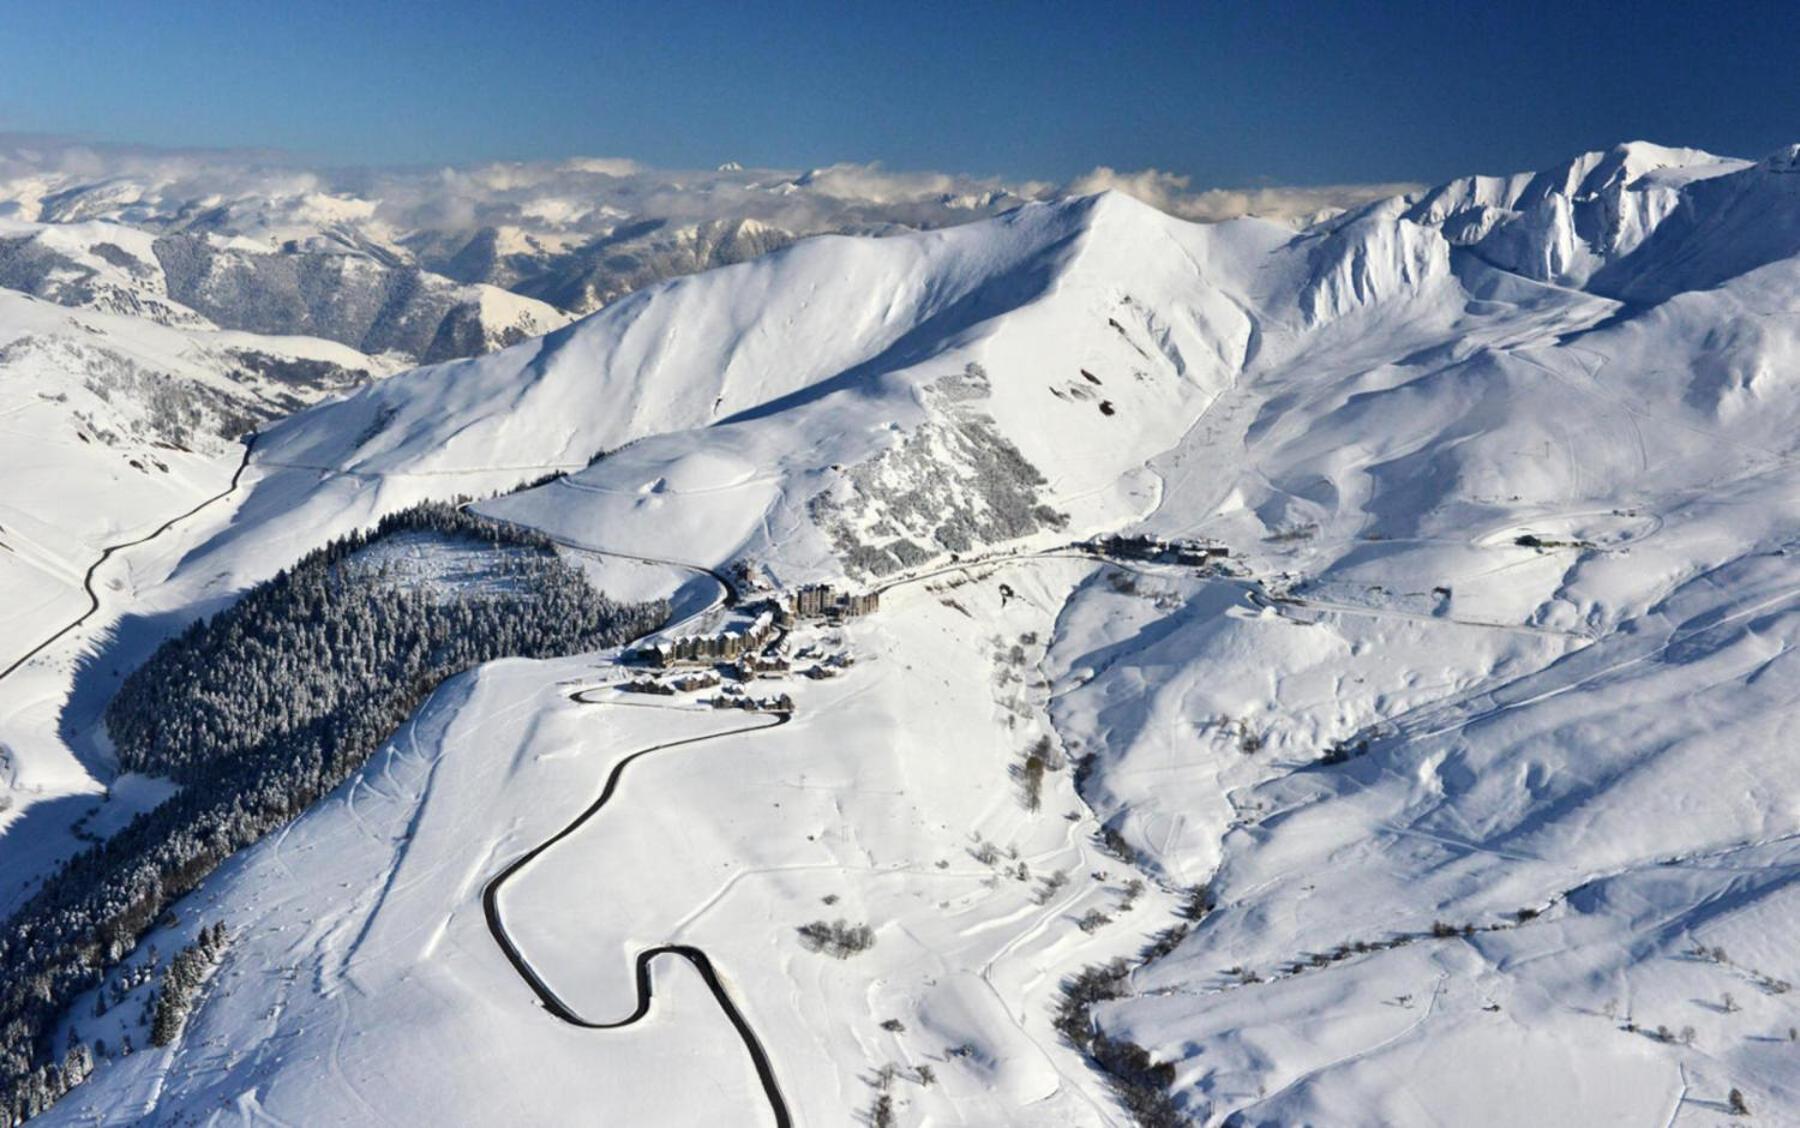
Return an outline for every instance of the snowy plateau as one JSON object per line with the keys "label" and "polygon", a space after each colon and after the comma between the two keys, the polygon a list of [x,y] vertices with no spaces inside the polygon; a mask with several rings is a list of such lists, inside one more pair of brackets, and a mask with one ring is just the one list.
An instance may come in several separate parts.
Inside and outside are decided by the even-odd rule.
{"label": "snowy plateau", "polygon": [[[210,872],[92,972],[37,1051],[86,1075],[33,1124],[1180,1125],[1800,1125],[1800,784],[1793,735],[1800,683],[1800,146],[1750,161],[1634,142],[1536,173],[1466,178],[1310,222],[1185,222],[1115,192],[1019,205],[939,230],[804,237],[749,260],[642,286],[546,336],[397,374],[368,344],[226,326],[146,232],[79,216],[6,220],[0,264],[45,293],[0,292],[0,907],[26,914],[60,867],[198,786],[127,768],[106,705],[158,647],[327,544],[427,502],[469,502],[447,532],[409,531],[360,547],[325,585],[394,584],[436,610],[514,597],[549,552],[617,601],[667,601],[660,629],[600,651],[489,661],[444,679],[344,782]],[[197,389],[169,403],[144,392],[178,358],[203,356]],[[155,995],[187,999],[185,1020],[151,1042]],[[30,271],[51,249],[88,273]],[[30,947],[9,922],[0,960]]]}

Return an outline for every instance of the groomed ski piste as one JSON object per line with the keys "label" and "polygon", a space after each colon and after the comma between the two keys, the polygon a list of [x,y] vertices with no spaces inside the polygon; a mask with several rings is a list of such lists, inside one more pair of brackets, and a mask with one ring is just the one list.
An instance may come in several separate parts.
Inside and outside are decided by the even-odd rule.
{"label": "groomed ski piste", "polygon": [[[43,1123],[642,1123],[835,1123],[1129,1125],[1152,1089],[1197,1123],[1715,1124],[1737,1090],[1758,1123],[1796,1122],[1796,799],[1791,746],[1800,550],[1800,179],[1792,150],[1754,163],[1634,144],[1534,176],[1471,179],[1294,232],[1255,220],[1193,226],[1114,194],[1044,205],[947,231],[882,239],[818,238],[755,261],[647,289],[539,342],[397,377],[269,428],[233,494],[120,557],[130,582],[100,593],[101,613],[0,682],[0,731],[17,797],[0,848],[32,847],[33,809],[99,789],[108,757],[98,709],[155,641],[329,538],[424,498],[495,495],[475,511],[546,531],[617,597],[674,596],[679,630],[717,618],[718,580],[740,564],[778,596],[818,581],[882,594],[873,614],[796,623],[783,646],[842,656],[829,678],[785,672],[746,687],[792,700],[785,724],[703,704],[708,691],[634,695],[623,653],[495,662],[447,681],[358,777],[215,874],[149,942],[170,953],[202,924],[224,919],[234,939],[177,1043],[106,1060]],[[1223,566],[1092,555],[1067,546],[1115,532],[1221,545]],[[1125,968],[1068,1032],[1068,986],[1116,959]],[[116,1046],[131,1006],[96,1021],[78,1004],[73,1025]],[[487,890],[536,988],[495,935]],[[840,921],[856,943],[819,942]]]}

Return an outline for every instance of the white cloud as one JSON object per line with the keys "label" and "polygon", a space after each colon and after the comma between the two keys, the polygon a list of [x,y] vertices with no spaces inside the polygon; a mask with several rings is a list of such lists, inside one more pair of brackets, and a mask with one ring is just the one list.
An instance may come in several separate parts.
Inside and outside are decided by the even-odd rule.
{"label": "white cloud", "polygon": [[896,172],[876,163],[840,163],[804,171],[731,167],[700,170],[655,169],[628,158],[592,157],[423,169],[314,169],[281,154],[239,151],[167,150],[0,134],[0,208],[15,215],[78,218],[88,214],[155,226],[203,211],[224,218],[221,228],[270,240],[300,237],[353,220],[367,237],[391,241],[415,232],[454,235],[487,226],[513,226],[575,239],[608,233],[621,222],[755,219],[801,234],[824,230],[881,230],[957,223],[1033,200],[1118,188],[1180,218],[1208,221],[1250,214],[1292,222],[1412,189],[1404,184],[1195,189],[1187,176],[1154,169],[1123,171],[1101,165],[1065,185],[929,170]]}
{"label": "white cloud", "polygon": [[1111,189],[1125,192],[1172,215],[1195,221],[1216,221],[1251,215],[1287,222],[1309,220],[1318,215],[1353,208],[1371,201],[1418,190],[1422,185],[1407,183],[1302,186],[1271,186],[1250,188],[1193,190],[1188,176],[1152,169],[1130,172],[1099,166],[1069,183],[1064,191],[1075,196]]}
{"label": "white cloud", "polygon": [[628,158],[599,157],[576,157],[563,162],[561,166],[569,171],[620,177],[633,176],[646,170],[639,162]]}

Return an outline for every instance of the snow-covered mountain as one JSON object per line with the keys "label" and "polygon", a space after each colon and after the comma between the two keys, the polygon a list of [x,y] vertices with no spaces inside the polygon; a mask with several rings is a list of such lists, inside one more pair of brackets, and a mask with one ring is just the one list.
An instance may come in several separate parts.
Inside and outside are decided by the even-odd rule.
{"label": "snow-covered mountain", "polygon": [[[749,687],[791,699],[792,719],[768,727],[699,703],[709,690],[634,695],[619,653],[491,664],[445,683],[368,767],[285,830],[238,854],[151,935],[166,954],[219,918],[234,937],[203,1001],[172,1045],[105,1061],[44,1122],[558,1121],[577,1114],[630,1123],[1247,1124],[1713,1123],[1737,1101],[1770,1123],[1796,1108],[1796,790],[1784,725],[1800,692],[1800,377],[1800,208],[1793,150],[1752,162],[1634,143],[1533,175],[1470,178],[1294,228],[1256,219],[1190,224],[1117,193],[1027,205],[965,225],[878,237],[824,236],[634,292],[543,338],[395,376],[267,427],[235,492],[126,556],[97,618],[0,682],[0,734],[18,801],[0,843],[41,868],[73,846],[51,840],[102,786],[109,750],[98,706],[157,640],[325,541],[423,499],[476,496],[475,512],[549,534],[609,592],[674,597],[685,633],[730,627],[710,573],[788,596],[811,582],[881,594],[877,613],[794,626],[787,668]],[[84,1002],[69,1025],[117,1045],[136,1007],[89,1020]],[[1114,533],[1229,550],[1222,566],[1185,557]],[[495,232],[484,262],[543,251]],[[705,965],[645,954],[669,944],[704,953]]]}
{"label": "snow-covered mountain", "polygon": [[68,199],[52,223],[0,220],[0,423],[0,472],[9,487],[0,498],[0,591],[0,669],[23,657],[73,607],[86,600],[87,568],[102,551],[154,529],[226,487],[234,468],[216,462],[240,437],[272,420],[425,359],[486,353],[569,323],[568,314],[496,287],[466,285],[353,253],[272,251],[244,238],[191,233],[161,234],[109,220],[84,218]]}
{"label": "snow-covered mountain", "polygon": [[157,307],[153,290],[116,289],[99,273],[79,284],[89,287],[89,308],[72,308],[0,288],[0,481],[0,593],[0,669],[12,664],[85,604],[84,574],[97,555],[113,544],[135,539],[225,488],[241,458],[241,437],[261,426],[328,397],[342,395],[395,369],[396,363],[317,338],[265,336],[217,329],[179,306]]}
{"label": "snow-covered mountain", "polygon": [[103,221],[57,224],[0,223],[0,286],[70,306],[143,317],[159,324],[231,329],[268,335],[312,336],[336,341],[373,355],[392,353],[407,361],[432,361],[488,352],[563,326],[572,318],[553,307],[493,286],[460,284],[384,256],[328,250],[268,249],[241,237],[183,234],[154,236],[137,228]]}
{"label": "snow-covered mountain", "polygon": [[[1125,184],[1174,214],[1210,218],[1251,213],[1297,222],[1391,194],[1382,185],[1190,192],[1187,179],[1149,170],[1135,174],[1100,168],[1065,185],[930,172],[893,172],[876,165],[839,164],[802,171],[744,167],[733,161],[712,170],[655,170],[627,160],[584,158],[552,162],[509,162],[458,168],[346,170],[312,169],[258,154],[183,153],[0,138],[0,217],[62,227],[105,222],[156,235],[177,278],[188,279],[195,263],[225,258],[229,269],[209,269],[205,293],[229,327],[323,335],[373,352],[392,347],[424,360],[448,359],[447,346],[501,345],[514,319],[489,319],[487,336],[437,338],[415,324],[429,312],[434,325],[448,302],[466,320],[471,286],[494,286],[579,316],[654,282],[750,259],[816,233],[881,234],[950,226],[1003,213],[1026,202],[1092,192],[1109,184]],[[330,283],[426,307],[381,318],[373,341],[367,322],[316,309],[319,288]],[[543,332],[551,328],[542,309],[527,305]],[[295,300],[295,287],[313,294],[309,303]],[[366,307],[367,297],[338,304]]]}
{"label": "snow-covered mountain", "polygon": [[[933,174],[891,174],[870,166],[836,166],[799,173],[734,166],[708,172],[667,172],[611,160],[497,164],[463,169],[322,171],[229,154],[188,155],[48,145],[0,148],[0,216],[57,228],[108,224],[158,236],[152,261],[176,295],[225,327],[326,336],[371,352],[399,351],[426,362],[484,351],[518,340],[513,327],[545,332],[563,323],[554,310],[583,314],[646,284],[758,256],[803,236],[823,232],[877,233],[967,222],[1051,193],[1049,185],[1003,186],[993,181]],[[66,277],[56,292],[71,293],[85,267],[66,262],[68,238],[51,237],[15,250],[1,274],[43,274],[47,260]],[[492,289],[514,291],[522,300],[506,310],[496,308]],[[459,326],[480,319],[485,338]],[[439,332],[448,314],[459,327]]]}
{"label": "snow-covered mountain", "polygon": [[414,251],[443,274],[466,281],[491,283],[578,313],[588,313],[630,292],[663,280],[749,260],[797,241],[798,233],[751,218],[731,218],[679,224],[660,219],[623,224],[590,241],[544,238],[515,227],[484,227],[473,233],[415,239]]}

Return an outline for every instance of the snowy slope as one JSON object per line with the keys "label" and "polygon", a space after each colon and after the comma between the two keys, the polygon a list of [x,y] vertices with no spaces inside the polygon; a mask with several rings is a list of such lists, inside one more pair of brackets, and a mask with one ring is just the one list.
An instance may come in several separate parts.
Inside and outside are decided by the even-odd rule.
{"label": "snowy slope", "polygon": [[[1056,190],[1043,182],[1008,186],[991,179],[930,173],[894,173],[875,166],[840,165],[803,172],[726,166],[715,170],[655,170],[631,161],[587,158],[537,163],[508,162],[453,168],[307,169],[246,154],[178,154],[49,143],[0,146],[0,217],[56,227],[120,226],[157,237],[185,283],[191,261],[224,250],[231,279],[210,268],[203,274],[222,294],[190,293],[211,317],[287,319],[279,332],[310,332],[375,351],[394,346],[426,360],[451,356],[392,316],[379,323],[387,342],[377,347],[362,327],[312,308],[301,314],[283,276],[346,274],[340,281],[367,292],[398,281],[397,301],[441,314],[447,296],[465,318],[475,309],[468,298],[500,287],[522,297],[545,332],[547,308],[584,314],[637,289],[666,279],[753,258],[806,236],[834,232],[872,234],[957,224],[993,215]],[[510,322],[489,322],[496,341]],[[319,298],[315,280],[296,289]],[[233,295],[260,275],[262,286]]]}
{"label": "snowy slope", "polygon": [[0,504],[0,590],[7,593],[0,622],[0,668],[7,666],[83,602],[81,575],[101,548],[148,530],[224,488],[241,459],[238,438],[268,420],[368,382],[385,369],[382,363],[331,342],[305,338],[275,338],[185,325],[161,326],[141,317],[73,310],[0,289],[0,475],[8,485]]}
{"label": "snowy slope", "polygon": [[42,225],[7,219],[0,222],[0,286],[68,306],[143,318],[162,325],[214,328],[202,315],[172,299],[154,251],[155,236],[127,226],[101,222]]}
{"label": "snowy slope", "polygon": [[[885,588],[880,614],[791,640],[856,659],[830,679],[758,682],[795,698],[792,723],[696,741],[632,760],[608,805],[507,884],[498,909],[532,967],[581,1015],[616,1019],[635,1004],[634,954],[670,942],[704,949],[768,1055],[795,1124],[839,1123],[893,1101],[903,1124],[1129,1124],[1116,1090],[1054,1022],[1066,978],[1116,956],[1133,961],[1124,993],[1090,1012],[1109,1037],[1143,1047],[1154,1083],[1197,1123],[1714,1123],[1738,1088],[1761,1123],[1795,1120],[1793,846],[1800,810],[1784,728],[1799,693],[1800,277],[1790,153],[1754,163],[1635,144],[1539,174],[1462,181],[1295,232],[1255,220],[1189,225],[1114,194],[1028,208],[951,230],[879,239],[826,238],[644,290],[540,341],[403,375],[281,422],[260,439],[240,493],[145,555],[131,608],[171,626],[332,535],[423,497],[512,491],[477,510],[550,531],[605,584],[672,591],[706,582],[593,551],[721,569],[749,560],[782,588],[817,580]],[[208,882],[195,913],[239,930],[221,978],[179,1045],[106,1064],[48,1122],[547,1120],[582,1113],[647,1124],[765,1123],[770,1104],[729,1024],[686,965],[659,961],[649,1018],[625,1031],[575,1030],[540,1008],[489,930],[481,890],[510,861],[567,825],[634,751],[750,723],[675,700],[622,693],[613,655],[498,664],[448,684],[361,777]],[[1114,529],[1211,538],[1232,550],[1226,570],[1094,560],[1064,546]],[[874,947],[841,961],[808,948],[799,926],[840,917],[872,927]],[[44,765],[65,752],[40,709],[0,720],[0,738]],[[1201,883],[1216,907],[1141,965],[1137,954]],[[1053,751],[1032,805],[1023,758],[1041,737]],[[104,651],[127,664],[155,640],[150,631]],[[76,753],[101,739],[77,709]]]}
{"label": "snowy slope", "polygon": [[[0,517],[0,728],[0,773],[11,814],[0,903],[9,906],[44,867],[84,846],[71,829],[118,830],[138,808],[166,798],[168,785],[114,779],[103,740],[71,753],[62,721],[71,678],[97,639],[107,638],[121,614],[135,610],[136,564],[159,546],[169,525],[223,505],[245,459],[242,436],[271,419],[362,385],[390,370],[387,363],[326,340],[222,331],[189,323],[157,324],[135,306],[131,315],[70,308],[0,288]],[[103,794],[112,801],[102,809],[90,800]]]}
{"label": "snowy slope", "polygon": [[343,248],[268,247],[240,234],[157,234],[124,224],[94,220],[46,224],[0,218],[0,286],[69,306],[144,318],[163,325],[228,329],[271,335],[304,335],[338,341],[370,354],[394,353],[416,362],[484,353],[568,324],[570,316],[542,302],[492,286],[462,284],[419,270],[394,256]]}
{"label": "snowy slope", "polygon": [[[1026,209],[992,224],[882,240],[817,239],[765,258],[644,292],[536,345],[419,373],[272,430],[257,460],[272,466],[337,467],[363,475],[455,475],[497,486],[516,484],[525,469],[570,468],[573,477],[512,501],[578,540],[603,526],[630,541],[634,522],[661,522],[666,497],[694,495],[696,533],[717,539],[716,556],[781,554],[821,575],[845,569],[821,543],[789,542],[787,531],[810,524],[845,544],[869,537],[871,551],[907,539],[927,559],[969,546],[948,523],[979,529],[1010,520],[1005,504],[1072,511],[1078,527],[1108,526],[1150,503],[1142,452],[1166,447],[1225,385],[1251,345],[1251,322],[1242,309],[1240,260],[1285,238],[1280,228],[1249,222],[1204,229],[1172,220],[1116,193],[1059,206]],[[928,507],[906,508],[905,494],[954,466],[962,483]],[[1071,526],[1026,513],[1021,526],[1055,532]],[[1143,300],[1132,290],[1154,294],[1192,287],[1177,303]],[[851,571],[893,571],[892,558],[860,567],[852,556]],[[581,469],[595,454],[617,450],[592,470]]]}

